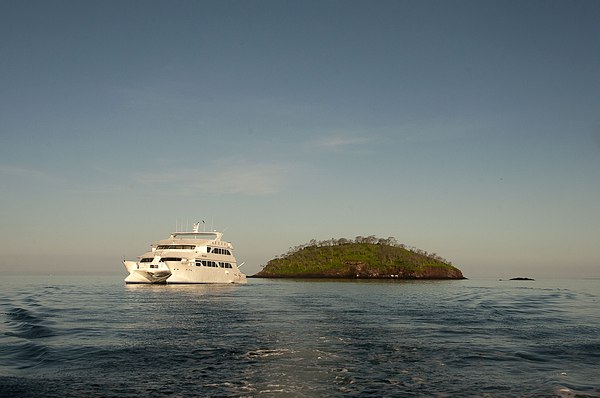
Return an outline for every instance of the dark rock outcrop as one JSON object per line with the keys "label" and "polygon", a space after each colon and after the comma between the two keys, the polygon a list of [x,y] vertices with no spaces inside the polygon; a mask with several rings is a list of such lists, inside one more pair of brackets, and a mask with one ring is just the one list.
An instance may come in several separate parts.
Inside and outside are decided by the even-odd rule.
{"label": "dark rock outcrop", "polygon": [[516,278],[511,278],[508,280],[515,281],[534,281],[534,279],[526,277],[514,277]]}

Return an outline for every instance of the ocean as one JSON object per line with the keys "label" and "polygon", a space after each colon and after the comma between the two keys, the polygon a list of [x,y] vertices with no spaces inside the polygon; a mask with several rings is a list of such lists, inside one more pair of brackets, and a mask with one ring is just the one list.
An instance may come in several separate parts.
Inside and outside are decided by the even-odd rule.
{"label": "ocean", "polygon": [[247,285],[124,285],[121,276],[99,277],[45,277],[2,276],[0,283],[0,397],[60,397],[205,396],[326,397],[335,396],[412,397],[600,397],[600,280],[499,281],[495,280],[418,281],[250,280]]}

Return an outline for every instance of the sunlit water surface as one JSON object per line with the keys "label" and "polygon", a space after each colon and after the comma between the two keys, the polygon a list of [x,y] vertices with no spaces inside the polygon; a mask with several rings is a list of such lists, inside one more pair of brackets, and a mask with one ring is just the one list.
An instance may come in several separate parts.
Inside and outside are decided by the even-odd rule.
{"label": "sunlit water surface", "polygon": [[174,286],[125,285],[120,277],[2,277],[0,284],[0,397],[39,396],[49,397],[90,396],[345,396],[600,397],[600,280],[496,281],[474,280],[428,282],[251,280],[247,286],[178,285]]}

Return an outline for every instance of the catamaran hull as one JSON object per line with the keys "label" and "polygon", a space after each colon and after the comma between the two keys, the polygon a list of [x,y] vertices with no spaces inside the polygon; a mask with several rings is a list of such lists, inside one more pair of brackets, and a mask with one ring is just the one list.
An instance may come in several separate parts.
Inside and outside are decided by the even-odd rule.
{"label": "catamaran hull", "polygon": [[190,264],[184,265],[178,262],[168,262],[170,265],[161,265],[162,269],[154,269],[148,268],[148,265],[138,263],[134,261],[122,261],[129,274],[125,279],[126,284],[229,284],[234,283],[239,284],[243,284],[247,283],[246,276],[237,270],[230,269],[199,267]]}
{"label": "catamaran hull", "polygon": [[166,283],[166,280],[171,276],[171,272],[167,267],[163,267],[154,269],[147,266],[142,266],[138,263],[133,261],[122,261],[129,274],[125,279],[125,283],[142,283],[155,284]]}

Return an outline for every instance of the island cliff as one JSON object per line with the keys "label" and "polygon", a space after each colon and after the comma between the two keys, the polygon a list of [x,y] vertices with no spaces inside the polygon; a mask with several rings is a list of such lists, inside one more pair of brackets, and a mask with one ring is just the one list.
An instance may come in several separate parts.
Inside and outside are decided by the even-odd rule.
{"label": "island cliff", "polygon": [[285,254],[269,261],[263,270],[252,276],[258,278],[317,278],[400,279],[465,279],[460,270],[444,259],[435,254],[397,243],[394,238],[381,239],[372,237],[358,237],[353,240],[343,239],[334,239],[318,242],[313,240],[308,244],[295,247]]}

